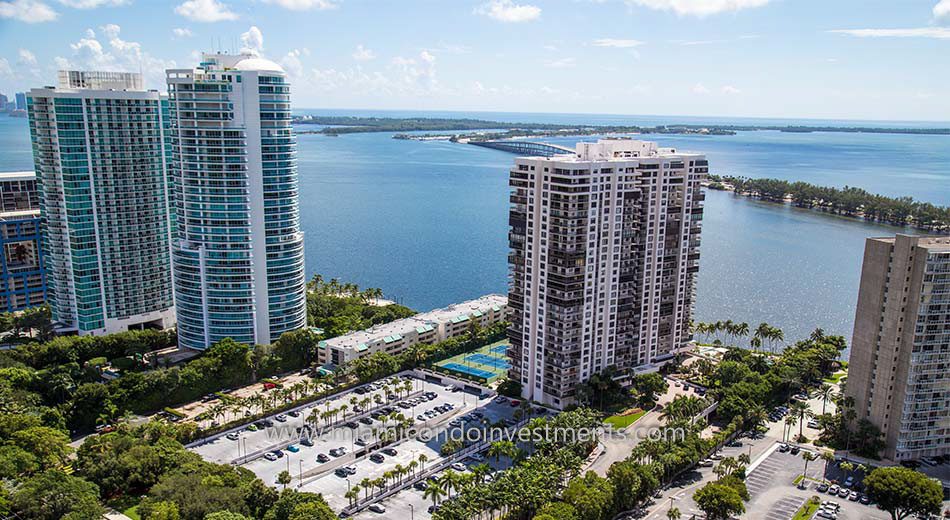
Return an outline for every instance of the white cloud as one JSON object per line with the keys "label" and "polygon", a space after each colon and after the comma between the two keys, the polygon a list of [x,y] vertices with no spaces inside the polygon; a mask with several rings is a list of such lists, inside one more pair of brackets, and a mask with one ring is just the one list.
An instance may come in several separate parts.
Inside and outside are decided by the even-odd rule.
{"label": "white cloud", "polygon": [[729,85],[726,85],[721,88],[721,92],[724,94],[732,95],[736,95],[741,93],[741,90],[733,86]]}
{"label": "white cloud", "polygon": [[6,18],[13,19],[28,23],[35,23],[46,22],[54,20],[58,17],[58,13],[46,4],[37,0],[14,0],[12,1],[0,1],[0,18]]}
{"label": "white cloud", "polygon": [[255,26],[251,26],[248,31],[241,34],[241,39],[242,45],[241,52],[259,55],[262,53],[264,46],[263,35],[259,28]]}
{"label": "white cloud", "polygon": [[37,60],[35,56],[32,52],[27,49],[22,48],[18,50],[18,63],[24,65],[30,66],[34,66],[37,64]]}
{"label": "white cloud", "polygon": [[290,10],[302,11],[314,9],[322,10],[333,9],[339,6],[337,3],[331,0],[264,0],[268,3],[271,3]]}
{"label": "white cloud", "polygon": [[128,0],[59,0],[60,3],[68,7],[79,9],[91,9],[103,6],[120,6],[128,4]]}
{"label": "white cloud", "polygon": [[239,16],[231,10],[229,6],[217,0],[187,0],[173,9],[176,13],[195,22],[214,22],[236,20]]}
{"label": "white cloud", "polygon": [[362,44],[358,44],[356,49],[352,55],[353,58],[358,61],[368,61],[373,59],[377,56],[375,54],[371,49],[365,48]]}
{"label": "white cloud", "polygon": [[121,39],[121,27],[115,24],[108,24],[100,27],[101,34],[108,39],[106,46],[96,38],[96,31],[89,30],[85,31],[85,37],[70,45],[72,56],[68,59],[59,55],[53,60],[57,69],[77,68],[92,70],[117,71],[143,71],[147,85],[153,88],[159,87],[165,83],[165,70],[177,66],[173,60],[164,60],[153,56],[143,50],[140,43]]}
{"label": "white cloud", "polygon": [[576,66],[576,58],[560,58],[562,59],[552,60],[547,61],[543,64],[547,67],[552,68],[568,68]]}
{"label": "white cloud", "polygon": [[946,24],[950,25],[950,0],[940,0],[934,7],[932,11],[934,19],[937,23]]}
{"label": "white cloud", "polygon": [[829,32],[857,37],[872,38],[892,37],[901,38],[912,38],[916,37],[921,38],[950,39],[950,28],[938,27],[924,27],[922,28],[890,29],[842,29],[829,31]]}
{"label": "white cloud", "polygon": [[300,59],[301,56],[310,53],[307,49],[294,49],[289,52],[280,60],[280,64],[292,79],[300,78],[303,74],[303,67],[302,62]]}
{"label": "white cloud", "polygon": [[628,4],[635,5],[657,10],[670,10],[679,15],[706,16],[720,13],[764,6],[771,0],[626,0]]}
{"label": "white cloud", "polygon": [[692,89],[692,92],[695,94],[705,95],[710,93],[710,90],[701,83],[697,83]]}
{"label": "white cloud", "polygon": [[631,39],[619,39],[606,38],[593,41],[593,45],[599,47],[628,48],[633,48],[644,44],[644,42]]}
{"label": "white cloud", "polygon": [[487,16],[498,21],[509,23],[514,23],[530,21],[538,19],[541,14],[541,8],[528,4],[516,4],[511,0],[490,0],[490,1],[476,8],[474,13]]}
{"label": "white cloud", "polygon": [[172,32],[175,38],[189,38],[193,36],[192,31],[188,28],[172,28]]}
{"label": "white cloud", "polygon": [[6,58],[0,58],[0,77],[7,78],[13,78],[14,74],[13,70],[10,64]]}

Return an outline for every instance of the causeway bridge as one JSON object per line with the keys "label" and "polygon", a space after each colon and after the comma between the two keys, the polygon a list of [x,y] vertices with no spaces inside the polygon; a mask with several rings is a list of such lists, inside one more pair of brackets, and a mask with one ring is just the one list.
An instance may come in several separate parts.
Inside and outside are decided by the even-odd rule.
{"label": "causeway bridge", "polygon": [[494,140],[492,141],[470,141],[469,144],[505,151],[523,156],[542,157],[548,157],[568,154],[573,155],[576,153],[573,149],[553,144],[538,142],[532,142],[516,140]]}

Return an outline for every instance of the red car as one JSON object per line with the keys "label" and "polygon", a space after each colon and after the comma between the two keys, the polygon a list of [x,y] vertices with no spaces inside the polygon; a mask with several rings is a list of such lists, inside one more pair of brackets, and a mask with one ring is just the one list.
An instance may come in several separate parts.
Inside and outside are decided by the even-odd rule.
{"label": "red car", "polygon": [[263,384],[263,388],[265,391],[268,390],[276,388],[278,386],[275,384],[270,382],[266,382],[264,383]]}
{"label": "red car", "polygon": [[512,407],[516,407],[520,405],[520,401],[518,400],[513,399],[511,400],[510,401],[510,406]]}

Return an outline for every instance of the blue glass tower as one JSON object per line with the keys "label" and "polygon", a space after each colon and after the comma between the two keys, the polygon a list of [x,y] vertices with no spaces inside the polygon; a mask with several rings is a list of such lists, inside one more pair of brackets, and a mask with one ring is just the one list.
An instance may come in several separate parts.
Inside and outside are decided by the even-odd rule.
{"label": "blue glass tower", "polygon": [[306,326],[306,308],[303,239],[299,220],[295,138],[291,124],[290,87],[280,66],[255,55],[206,55],[197,68],[168,70],[169,112],[172,128],[172,150],[171,173],[178,230],[172,244],[179,343],[183,347],[201,350],[226,337],[252,344],[272,343],[282,333]]}

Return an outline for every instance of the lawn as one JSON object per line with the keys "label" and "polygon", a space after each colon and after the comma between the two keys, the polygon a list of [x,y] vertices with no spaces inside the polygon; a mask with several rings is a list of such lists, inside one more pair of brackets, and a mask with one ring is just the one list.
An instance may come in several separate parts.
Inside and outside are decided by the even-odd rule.
{"label": "lawn", "polygon": [[634,413],[623,415],[618,414],[608,417],[604,422],[612,426],[616,429],[622,429],[632,424],[646,414],[646,410],[641,410]]}
{"label": "lawn", "polygon": [[809,520],[815,513],[819,509],[821,500],[816,497],[812,497],[799,509],[793,517],[792,520]]}
{"label": "lawn", "polygon": [[822,380],[826,383],[833,384],[837,384],[841,379],[847,375],[847,371],[842,371],[836,372],[829,377]]}

